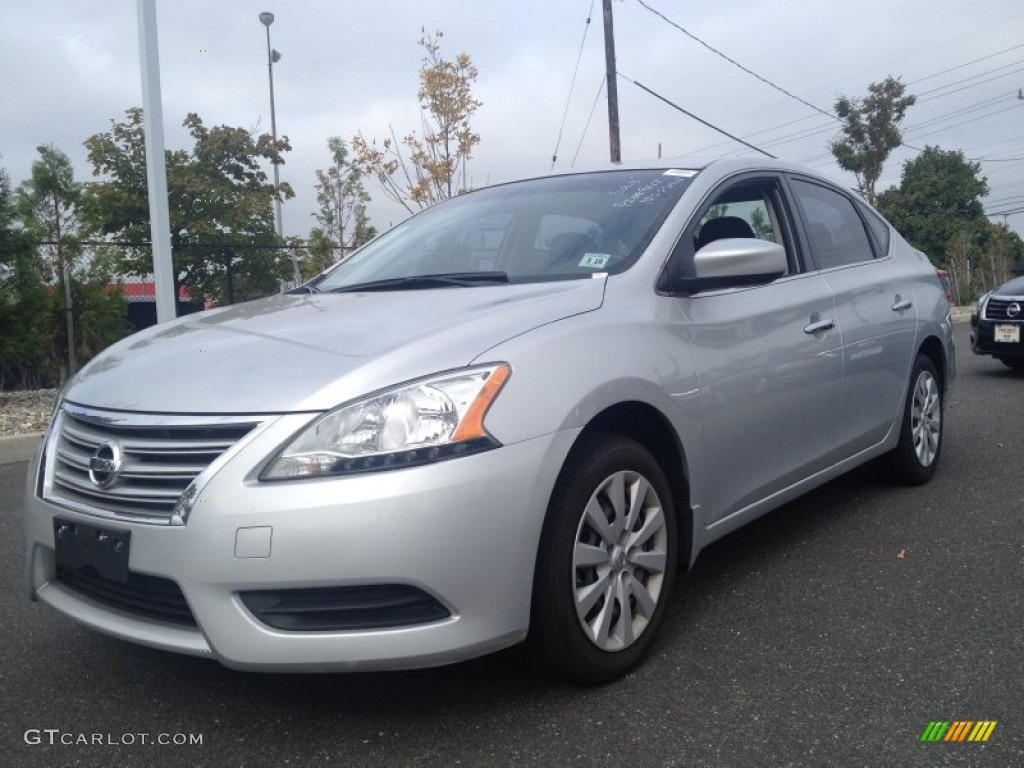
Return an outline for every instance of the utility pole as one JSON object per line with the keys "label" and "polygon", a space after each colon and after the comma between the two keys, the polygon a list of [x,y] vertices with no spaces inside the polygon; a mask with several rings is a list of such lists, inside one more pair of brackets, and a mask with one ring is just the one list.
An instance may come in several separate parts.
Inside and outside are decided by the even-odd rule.
{"label": "utility pole", "polygon": [[603,10],[607,88],[609,126],[610,158],[613,163],[621,163],[621,156],[616,73],[613,21],[611,0],[603,0]]}

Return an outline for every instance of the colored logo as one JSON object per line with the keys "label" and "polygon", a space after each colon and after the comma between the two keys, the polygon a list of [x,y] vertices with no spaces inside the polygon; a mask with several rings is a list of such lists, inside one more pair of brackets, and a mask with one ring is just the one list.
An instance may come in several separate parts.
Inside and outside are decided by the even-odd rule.
{"label": "colored logo", "polygon": [[919,740],[930,742],[940,741],[961,742],[965,741],[980,742],[987,741],[997,725],[997,721],[931,721]]}

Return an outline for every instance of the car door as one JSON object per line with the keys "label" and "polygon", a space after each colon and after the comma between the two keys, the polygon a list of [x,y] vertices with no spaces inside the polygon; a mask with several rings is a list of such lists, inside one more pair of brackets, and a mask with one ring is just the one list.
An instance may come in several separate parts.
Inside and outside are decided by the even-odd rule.
{"label": "car door", "polygon": [[912,283],[889,254],[888,227],[879,219],[873,233],[863,217],[876,215],[843,191],[815,180],[793,177],[790,182],[811,259],[834,294],[836,305],[836,318],[841,336],[844,373],[841,429],[845,451],[852,454],[876,444],[886,436],[900,410],[906,388],[916,335],[917,317]]}
{"label": "car door", "polygon": [[696,365],[704,433],[702,460],[708,483],[702,494],[708,507],[707,520],[720,521],[831,464],[837,445],[842,384],[842,364],[839,334],[834,325],[834,308],[831,289],[821,276],[803,269],[780,176],[743,177],[717,190],[687,230],[672,258],[691,262],[696,251],[716,235],[772,239],[786,248],[790,272],[767,285],[715,290],[675,298],[679,310],[687,320],[691,354]]}

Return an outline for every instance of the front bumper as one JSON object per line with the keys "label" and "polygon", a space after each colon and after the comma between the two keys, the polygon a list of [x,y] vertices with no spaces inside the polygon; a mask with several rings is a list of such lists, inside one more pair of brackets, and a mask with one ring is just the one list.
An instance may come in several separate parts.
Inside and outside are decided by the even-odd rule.
{"label": "front bumper", "polygon": [[[971,332],[970,337],[971,349],[975,354],[984,355],[989,355],[999,358],[1024,358],[1024,323],[1012,321],[994,321],[980,318],[976,312],[971,316]],[[995,340],[995,325],[1015,325],[1020,327],[1019,342],[999,342]]]}
{"label": "front bumper", "polygon": [[[30,595],[80,622],[115,637],[166,650],[215,658],[231,668],[272,671],[310,671],[394,669],[439,665],[484,654],[522,640],[528,628],[533,571],[546,506],[558,472],[579,430],[569,430],[506,446],[485,453],[415,468],[333,479],[267,483],[256,481],[254,469],[295,428],[294,417],[284,417],[218,470],[202,489],[186,525],[173,526],[97,518],[39,498],[34,489],[39,457],[31,464],[24,522],[27,541],[26,576]],[[179,626],[108,606],[79,593],[56,578],[53,518],[131,532],[129,571],[168,579],[179,585],[197,626]],[[449,618],[413,626],[347,631],[285,631],[263,624],[243,605],[239,592],[402,583],[427,593],[448,609]],[[252,529],[270,546],[268,555],[250,547]]]}

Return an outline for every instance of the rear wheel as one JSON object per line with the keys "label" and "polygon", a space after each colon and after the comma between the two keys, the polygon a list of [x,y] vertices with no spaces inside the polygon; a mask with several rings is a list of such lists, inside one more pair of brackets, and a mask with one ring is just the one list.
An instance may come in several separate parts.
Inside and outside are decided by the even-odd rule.
{"label": "rear wheel", "polygon": [[931,359],[924,355],[919,355],[914,366],[904,408],[899,442],[896,448],[884,458],[884,462],[890,476],[898,482],[909,485],[923,484],[931,478],[935,471],[941,453],[943,424],[943,394],[937,371]]}
{"label": "rear wheel", "polygon": [[535,658],[556,675],[579,683],[598,684],[618,679],[638,663],[652,643],[668,608],[675,577],[678,547],[676,516],[669,487],[661,468],[648,451],[637,442],[617,435],[584,434],[568,459],[553,492],[539,550],[534,585],[529,645]]}
{"label": "rear wheel", "polygon": [[1024,371],[1024,358],[999,358],[1000,362],[1015,371]]}

